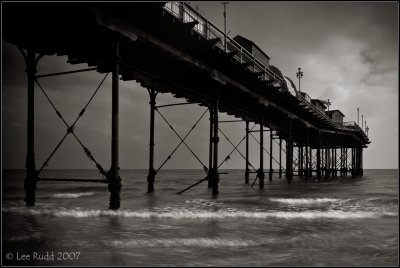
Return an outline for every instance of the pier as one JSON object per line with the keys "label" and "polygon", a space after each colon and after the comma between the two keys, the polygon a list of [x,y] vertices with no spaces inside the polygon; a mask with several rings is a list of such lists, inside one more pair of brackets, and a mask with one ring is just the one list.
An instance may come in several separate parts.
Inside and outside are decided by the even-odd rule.
{"label": "pier", "polygon": [[[149,161],[147,181],[147,193],[156,191],[157,174],[181,145],[187,147],[204,169],[204,177],[180,193],[206,180],[213,196],[220,193],[219,187],[221,159],[218,149],[220,139],[224,137],[243,158],[243,181],[251,187],[264,188],[265,176],[271,181],[274,174],[285,175],[288,184],[295,176],[305,180],[329,178],[348,175],[354,177],[363,175],[363,150],[370,143],[367,126],[343,121],[344,114],[337,110],[327,110],[326,101],[311,98],[308,94],[297,89],[292,80],[281,73],[279,69],[269,63],[274,61],[256,44],[242,36],[230,37],[184,2],[142,3],[8,3],[4,5],[3,38],[17,47],[25,58],[27,79],[27,145],[26,158],[25,201],[27,206],[35,206],[35,192],[38,182],[53,181],[71,181],[71,179],[42,177],[42,172],[67,136],[73,136],[104,179],[94,180],[73,179],[74,182],[85,181],[107,184],[110,194],[109,209],[120,209],[120,194],[123,181],[119,174],[119,136],[127,135],[119,126],[119,84],[131,80],[138,82],[149,94]],[[112,78],[111,100],[111,159],[110,168],[105,168],[82,142],[74,130],[74,126],[90,107],[90,103],[109,74]],[[73,122],[67,122],[41,84],[41,80],[47,77],[65,75],[78,72],[96,72],[104,78]],[[44,163],[36,166],[34,142],[34,96],[39,92],[43,93],[66,128],[65,134]],[[154,123],[155,114],[159,114],[178,137],[180,141],[165,161],[157,168],[154,163],[155,150],[154,137],[156,131]],[[182,105],[200,105],[205,111],[195,119],[192,128],[183,136],[176,132],[173,126],[163,114],[163,108]],[[209,114],[209,143],[203,146],[210,148],[207,161],[198,157],[185,141],[200,120]],[[38,74],[37,65],[42,57],[68,56],[68,64],[87,64],[88,68],[56,73]],[[246,145],[245,153],[240,152],[218,125],[224,123],[242,124],[245,134],[242,140]],[[157,94],[170,93],[175,97],[186,101],[157,106]],[[249,141],[252,137],[260,144],[256,153],[249,150]],[[250,154],[260,154],[260,163],[254,166],[249,160]],[[237,118],[228,122],[219,119],[220,112]],[[265,153],[269,156],[268,174],[265,173],[264,161]],[[278,152],[271,151],[274,143],[279,146]],[[279,166],[278,170],[272,169],[273,161]],[[300,68],[297,76],[300,82],[302,74]],[[269,151],[264,148],[269,142]]]}

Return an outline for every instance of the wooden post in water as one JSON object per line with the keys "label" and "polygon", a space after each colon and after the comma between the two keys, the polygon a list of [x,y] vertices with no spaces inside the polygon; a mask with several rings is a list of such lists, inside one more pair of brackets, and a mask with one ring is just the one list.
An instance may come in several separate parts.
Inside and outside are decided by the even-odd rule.
{"label": "wooden post in water", "polygon": [[119,132],[118,134],[119,126],[119,58],[119,44],[117,40],[113,44],[113,56],[114,58],[112,74],[112,126],[111,149],[111,167],[109,171],[109,178],[108,188],[110,192],[110,197],[109,208],[115,210],[120,209],[120,194],[122,185],[121,184],[121,179],[119,175],[119,144],[118,140]]}

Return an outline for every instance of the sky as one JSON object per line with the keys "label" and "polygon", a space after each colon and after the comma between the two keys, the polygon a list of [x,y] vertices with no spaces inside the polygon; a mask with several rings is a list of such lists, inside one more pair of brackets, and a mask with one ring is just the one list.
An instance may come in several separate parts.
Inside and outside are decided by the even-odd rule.
{"label": "sky", "polygon": [[[357,108],[364,117],[367,122],[371,144],[364,151],[364,168],[398,168],[398,21],[398,2],[267,2],[231,1],[227,6],[227,30],[230,36],[241,35],[253,41],[271,57],[270,62],[297,83],[296,76],[297,68],[301,66],[304,76],[301,81],[301,89],[314,98],[332,101],[331,110],[338,109],[345,114],[344,121],[357,121]],[[15,46],[2,39],[2,165],[4,169],[23,169],[25,165],[26,142],[27,98],[25,66],[22,56]],[[133,81],[120,81],[120,165],[121,169],[148,168],[149,118],[148,91]],[[75,128],[76,134],[91,151],[96,160],[107,170],[110,166],[111,140],[111,76],[109,76]],[[72,122],[85,104],[104,76],[95,72],[82,73],[41,79],[40,83],[68,122]],[[36,167],[39,168],[64,134],[65,128],[38,87],[35,87],[35,141]],[[95,168],[94,164],[89,161],[74,138],[69,136],[48,164],[48,169],[68,169]],[[161,109],[163,114],[183,137],[206,108],[195,105],[186,105]],[[155,167],[159,166],[180,141],[156,113],[155,132]],[[207,113],[187,139],[188,143],[204,164],[208,163],[208,140],[209,122]],[[46,56],[38,64],[38,74],[86,68],[86,65],[68,65],[66,57]],[[197,7],[204,16],[223,30],[223,6],[218,2],[189,2],[193,7]],[[185,147],[181,146],[164,167],[169,169],[182,168],[202,168],[202,166]],[[244,122],[220,124],[221,129],[235,145],[244,137]],[[220,168],[244,168],[244,159],[235,152]],[[250,161],[255,167],[259,166],[259,150],[255,140],[250,138]],[[222,162],[233,148],[221,133],[219,158]],[[157,105],[182,102],[169,94],[158,94]],[[220,120],[235,119],[225,114],[220,114]],[[273,154],[277,158],[277,147],[274,143]],[[268,168],[269,159],[266,155],[264,166]],[[243,142],[238,148],[243,153],[245,148]]]}

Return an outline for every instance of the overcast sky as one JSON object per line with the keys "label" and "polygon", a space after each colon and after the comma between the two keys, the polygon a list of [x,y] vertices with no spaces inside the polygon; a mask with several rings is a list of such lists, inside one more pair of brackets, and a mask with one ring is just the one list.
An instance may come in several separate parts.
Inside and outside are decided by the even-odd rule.
{"label": "overcast sky", "polygon": [[[371,144],[364,151],[364,168],[398,168],[398,4],[394,2],[341,2],[245,2],[240,1],[227,4],[227,28],[232,38],[237,34],[252,40],[271,57],[270,63],[281,69],[284,74],[297,82],[295,74],[299,66],[303,69],[302,89],[313,98],[330,99],[332,103],[330,109],[340,109],[346,116],[344,121],[357,121],[357,106],[368,122]],[[25,167],[26,138],[26,77],[23,59],[16,47],[2,40],[2,154],[3,168],[21,169]],[[122,169],[148,167],[149,100],[147,91],[134,82],[120,82],[120,165]],[[76,126],[76,133],[92,152],[94,156],[107,170],[110,166],[111,114],[111,77],[108,77],[100,91]],[[72,122],[104,76],[94,72],[40,79],[41,83],[68,122]],[[66,129],[40,91],[36,87],[35,104],[35,141],[36,165],[38,169],[64,134]],[[83,153],[78,143],[70,136],[50,162],[48,168],[96,168]],[[166,108],[162,110],[183,137],[206,108],[194,105]],[[155,147],[156,152],[155,163],[157,168],[180,141],[156,113]],[[187,140],[204,163],[208,163],[208,113]],[[84,68],[88,66],[68,66],[66,57],[43,57],[38,67],[38,74]],[[223,30],[223,8],[220,2],[191,2],[192,6],[198,6],[202,14]],[[183,145],[164,168],[202,168],[197,161]],[[231,123],[220,126],[234,143],[240,142],[244,134],[244,123]],[[222,168],[244,168],[244,160],[235,152]],[[220,133],[220,158],[222,161],[233,148]],[[255,141],[250,140],[251,163],[258,168],[258,148]],[[157,104],[180,102],[167,93],[157,96]],[[220,114],[221,119],[233,119],[226,115]],[[244,144],[238,148],[244,153]],[[265,163],[270,162],[266,156]]]}

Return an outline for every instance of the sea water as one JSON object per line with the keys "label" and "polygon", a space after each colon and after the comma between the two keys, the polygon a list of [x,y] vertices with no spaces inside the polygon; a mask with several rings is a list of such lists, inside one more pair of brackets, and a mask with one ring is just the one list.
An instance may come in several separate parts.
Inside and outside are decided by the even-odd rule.
{"label": "sea water", "polygon": [[[252,189],[250,184],[244,184],[244,172],[240,170],[230,170],[221,175],[219,187],[220,195],[213,197],[206,181],[180,195],[176,193],[206,176],[202,170],[164,170],[157,174],[154,193],[147,195],[146,170],[121,170],[122,183],[121,207],[118,211],[108,210],[109,193],[106,185],[101,183],[53,182],[38,181],[36,196],[36,207],[25,208],[23,182],[25,174],[24,170],[5,170],[3,174],[2,224],[3,265],[51,265],[70,266],[74,265],[119,266],[250,266],[397,266],[398,259],[398,170],[365,170],[363,177],[355,178],[347,177],[316,181],[315,179],[305,181],[296,177],[289,185],[284,176],[274,175],[271,183],[266,176],[264,189],[260,190],[257,181]],[[102,178],[96,170],[50,170],[44,172],[42,177],[85,179],[97,179]]]}

